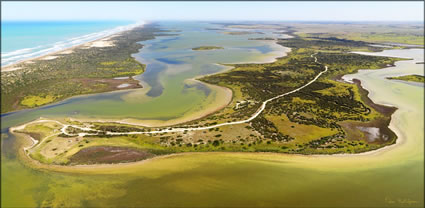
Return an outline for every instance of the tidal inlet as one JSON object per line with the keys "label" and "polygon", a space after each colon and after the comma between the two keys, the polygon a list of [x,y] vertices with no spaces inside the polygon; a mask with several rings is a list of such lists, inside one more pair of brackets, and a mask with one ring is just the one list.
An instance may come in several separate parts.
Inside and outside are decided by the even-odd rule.
{"label": "tidal inlet", "polygon": [[[101,2],[2,2],[1,95],[1,207],[331,207],[424,207],[424,42],[423,9],[423,2],[310,2],[308,6],[302,2]],[[360,17],[352,14],[356,7],[376,15]],[[68,12],[72,8],[82,12],[77,16]]]}

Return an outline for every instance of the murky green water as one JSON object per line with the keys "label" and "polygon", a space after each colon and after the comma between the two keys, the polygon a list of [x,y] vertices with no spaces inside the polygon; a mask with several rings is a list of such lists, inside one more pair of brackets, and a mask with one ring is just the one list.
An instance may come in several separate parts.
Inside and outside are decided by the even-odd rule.
{"label": "murky green water", "polygon": [[[22,164],[16,157],[16,140],[12,138],[2,139],[2,207],[30,207],[47,205],[75,207],[82,206],[110,206],[119,207],[190,206],[194,207],[211,206],[229,207],[233,206],[326,207],[423,207],[423,160],[424,120],[423,85],[414,85],[393,80],[387,80],[383,77],[414,73],[423,74],[424,67],[414,62],[423,61],[423,50],[395,50],[383,52],[388,55],[398,55],[415,58],[414,61],[397,62],[396,67],[376,71],[366,70],[351,76],[361,79],[365,87],[371,91],[371,98],[376,102],[394,105],[400,108],[394,115],[391,125],[403,138],[398,144],[370,154],[351,156],[317,156],[311,157],[295,155],[271,154],[233,153],[189,154],[166,158],[162,158],[143,163],[117,168],[111,167],[87,170],[95,173],[64,173],[31,169]],[[70,113],[76,108],[81,115],[97,115],[84,105],[86,101],[113,106],[110,102],[124,101],[143,105],[161,98],[165,102],[171,101],[161,97],[176,90],[168,87],[184,89],[183,80],[206,72],[202,70],[221,70],[211,66],[203,67],[185,66],[188,60],[192,60],[194,65],[203,65],[205,60],[220,62],[240,62],[262,53],[240,48],[241,44],[245,47],[241,36],[227,36],[217,33],[200,29],[195,25],[166,25],[171,28],[189,28],[187,34],[180,36],[187,41],[169,40],[177,37],[165,37],[154,40],[144,49],[166,54],[164,57],[171,60],[149,60],[165,68],[158,73],[159,81],[151,86],[163,86],[161,95],[157,96],[158,90],[154,91],[153,97],[147,97],[145,101],[137,99],[147,95],[140,95],[135,92],[125,92],[97,95],[82,101],[66,103],[67,111],[60,105],[45,110],[24,112],[3,118],[2,130],[9,125],[27,121],[47,112],[52,116]],[[239,58],[232,59],[218,51],[198,52],[187,50],[201,43],[196,41],[208,41],[201,44],[236,48],[226,50],[248,50],[247,55],[242,52]],[[208,91],[196,86],[193,91],[201,97],[205,97]],[[143,110],[137,109],[133,114],[144,116]],[[141,59],[148,59],[148,50],[144,56],[142,48]],[[182,99],[175,106],[189,102]],[[238,57],[239,52],[230,53],[233,57]],[[208,40],[195,39],[204,35]],[[173,47],[186,53],[174,52]],[[124,115],[132,110],[122,109]]]}
{"label": "murky green water", "polygon": [[[288,49],[269,41],[261,41],[247,40],[251,38],[270,36],[285,37],[285,35],[272,34],[272,30],[264,34],[238,35],[230,35],[224,34],[220,31],[205,29],[220,26],[206,23],[199,23],[165,22],[160,24],[160,28],[180,30],[177,36],[160,36],[156,39],[140,42],[145,45],[138,54],[133,54],[134,57],[147,65],[146,72],[134,78],[143,81],[144,89],[131,90],[76,97],[58,103],[34,110],[28,110],[10,114],[2,117],[3,124],[2,128],[35,119],[41,116],[47,117],[68,116],[83,118],[91,117],[100,118],[129,118],[153,120],[169,120],[208,110],[207,106],[224,104],[216,90],[210,90],[203,84],[190,82],[189,79],[202,75],[218,72],[226,68],[216,63],[252,62],[271,61],[275,58],[284,55]],[[198,47],[204,45],[223,46],[224,50],[200,51],[193,51],[192,47]]]}

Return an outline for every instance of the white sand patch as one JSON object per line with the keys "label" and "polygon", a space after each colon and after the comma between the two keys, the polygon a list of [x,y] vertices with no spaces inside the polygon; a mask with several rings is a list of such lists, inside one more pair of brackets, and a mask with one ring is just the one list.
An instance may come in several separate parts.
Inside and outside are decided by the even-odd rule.
{"label": "white sand patch", "polygon": [[116,77],[112,79],[120,80],[127,79],[131,78],[127,76],[125,77]]}
{"label": "white sand patch", "polygon": [[121,84],[116,87],[118,88],[123,88],[131,86],[131,84],[125,83],[123,84]]}
{"label": "white sand patch", "polygon": [[2,67],[1,70],[2,72],[13,71],[21,69],[23,67]]}
{"label": "white sand patch", "polygon": [[[137,27],[143,27],[143,25],[147,23],[143,21],[133,24],[124,26],[120,26],[112,29],[89,34],[78,37],[72,38],[69,40],[73,40],[64,44],[56,45],[52,45],[52,47],[42,50],[44,52],[39,51],[35,51],[35,54],[32,48],[26,49],[20,49],[11,53],[15,53],[16,57],[12,57],[14,61],[11,63],[4,66],[8,66],[14,64],[23,63],[29,60],[42,60],[43,56],[49,55],[60,54],[68,54],[72,53],[74,48],[79,47],[77,48],[87,49],[91,47],[108,47],[116,45],[109,39],[119,36],[122,32],[130,30]],[[89,41],[92,40],[94,41],[88,43],[85,41]],[[23,57],[28,57],[28,58],[20,60]],[[4,69],[1,70],[4,71]]]}
{"label": "white sand patch", "polygon": [[57,56],[48,56],[41,58],[41,60],[52,60],[57,58]]}
{"label": "white sand patch", "polygon": [[72,50],[66,50],[59,53],[60,54],[70,54],[74,51]]}
{"label": "white sand patch", "polygon": [[114,42],[115,41],[109,40],[102,39],[102,40],[95,41],[88,43],[84,45],[85,49],[87,49],[93,47],[110,47],[115,45]]}

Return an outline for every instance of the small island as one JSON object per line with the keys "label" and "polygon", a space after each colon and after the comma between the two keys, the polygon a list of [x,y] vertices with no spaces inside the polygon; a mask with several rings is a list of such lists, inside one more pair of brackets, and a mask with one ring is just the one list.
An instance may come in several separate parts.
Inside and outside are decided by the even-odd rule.
{"label": "small island", "polygon": [[[368,98],[369,91],[363,88],[359,80],[353,80],[354,84],[335,82],[335,77],[351,73],[364,68],[379,69],[405,59],[354,54],[344,52],[362,50],[375,51],[380,49],[360,41],[344,41],[333,39],[305,38],[295,35],[293,39],[277,40],[276,44],[292,48],[291,52],[271,63],[237,64],[226,64],[235,67],[225,72],[202,77],[197,80],[213,85],[218,85],[232,90],[232,100],[227,106],[212,114],[183,124],[158,126],[154,127],[136,123],[130,123],[113,120],[78,120],[72,117],[56,119],[40,118],[34,121],[10,128],[10,132],[16,136],[25,137],[30,145],[24,147],[25,160],[29,158],[43,165],[63,165],[67,166],[84,165],[129,163],[166,155],[191,152],[267,152],[310,155],[317,154],[351,154],[372,151],[395,143],[398,137],[388,126],[396,108],[376,104]],[[43,96],[43,99],[28,98],[28,105],[52,98]],[[203,49],[216,46],[202,46]],[[291,85],[280,85],[284,82]]]}
{"label": "small island", "polygon": [[421,75],[417,75],[413,74],[415,75],[409,75],[394,77],[387,77],[387,79],[394,80],[392,79],[396,80],[399,80],[415,82],[424,83],[425,81],[425,77]]}
{"label": "small island", "polygon": [[250,38],[247,40],[276,40],[276,38],[268,37],[265,37],[261,38]]}
{"label": "small island", "polygon": [[259,32],[245,31],[227,31],[223,32],[223,34],[234,35],[243,35],[258,34],[264,34],[263,32]]}
{"label": "small island", "polygon": [[223,47],[213,46],[202,46],[198,47],[192,48],[192,50],[200,51],[201,50],[211,50],[224,49]]}

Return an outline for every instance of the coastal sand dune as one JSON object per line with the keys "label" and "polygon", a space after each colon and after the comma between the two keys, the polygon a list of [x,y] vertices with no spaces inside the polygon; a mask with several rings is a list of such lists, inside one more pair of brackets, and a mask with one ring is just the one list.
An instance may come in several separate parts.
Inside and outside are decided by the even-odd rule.
{"label": "coastal sand dune", "polygon": [[[18,70],[24,67],[25,65],[38,60],[50,60],[54,59],[58,57],[57,55],[61,55],[72,54],[73,50],[79,48],[83,48],[87,49],[93,47],[110,47],[114,45],[110,39],[117,36],[121,33],[132,29],[136,27],[142,27],[146,22],[140,22],[135,24],[124,26],[119,27],[112,29],[109,33],[105,31],[103,33],[107,33],[107,36],[100,37],[96,39],[91,41],[85,42],[69,47],[49,53],[38,56],[25,59],[16,62],[5,66],[1,66],[1,72],[13,71]],[[111,33],[113,34],[108,34]]]}

